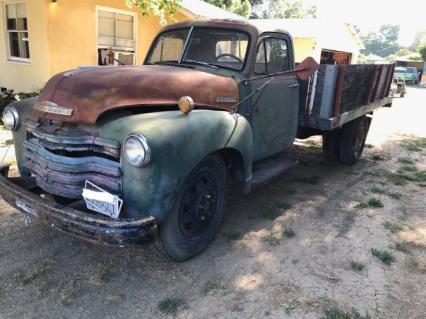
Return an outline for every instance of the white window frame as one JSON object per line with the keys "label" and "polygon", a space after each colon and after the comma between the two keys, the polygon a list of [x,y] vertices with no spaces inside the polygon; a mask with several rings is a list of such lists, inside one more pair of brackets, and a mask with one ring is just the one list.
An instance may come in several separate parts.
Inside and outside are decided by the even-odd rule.
{"label": "white window frame", "polygon": [[[26,13],[27,23],[28,25],[28,19],[27,2],[24,0],[19,0],[21,1],[14,0],[16,1],[3,1],[2,5],[3,7],[3,18],[4,22],[3,26],[4,28],[5,42],[5,51],[6,62],[12,63],[29,64],[31,63],[31,58],[23,58],[11,56],[10,41],[9,33],[10,33],[7,28],[7,5],[14,4],[18,4],[22,3],[26,5],[25,10],[26,8]],[[28,33],[28,41],[30,44],[30,36],[29,27],[27,24],[27,28],[26,33]]]}
{"label": "white window frame", "polygon": [[[113,50],[122,51],[126,51],[133,52],[137,57],[137,41],[138,37],[137,30],[138,22],[137,17],[138,19],[137,13],[130,11],[122,10],[109,7],[101,6],[97,5],[96,8],[96,44],[97,50],[100,49],[108,49],[110,46]],[[104,11],[118,14],[129,15],[133,17],[133,26],[134,44],[134,48],[131,49],[123,47],[119,47],[102,45],[99,44],[99,11]]]}

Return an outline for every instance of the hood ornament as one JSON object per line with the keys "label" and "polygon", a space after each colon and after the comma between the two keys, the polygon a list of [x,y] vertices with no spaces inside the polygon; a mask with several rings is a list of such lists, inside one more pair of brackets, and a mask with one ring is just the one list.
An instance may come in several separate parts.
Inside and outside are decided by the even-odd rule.
{"label": "hood ornament", "polygon": [[71,108],[59,106],[55,103],[48,101],[44,101],[42,102],[38,102],[35,107],[36,110],[47,113],[62,115],[66,116],[70,116],[72,115],[74,110]]}

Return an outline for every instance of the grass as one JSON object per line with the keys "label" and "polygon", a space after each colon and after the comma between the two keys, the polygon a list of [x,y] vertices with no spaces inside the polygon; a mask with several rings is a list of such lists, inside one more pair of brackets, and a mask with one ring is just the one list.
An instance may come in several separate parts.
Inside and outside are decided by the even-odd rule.
{"label": "grass", "polygon": [[381,260],[384,264],[389,265],[395,261],[396,260],[394,256],[389,251],[377,249],[373,248],[371,251],[373,256],[377,257],[380,261]]}
{"label": "grass", "polygon": [[380,161],[384,160],[384,157],[381,155],[376,155],[378,154],[374,155],[373,154],[372,159],[376,161]]}
{"label": "grass", "polygon": [[264,237],[263,236],[263,241],[273,246],[276,246],[280,244],[282,239],[275,234],[271,232],[270,234]]}
{"label": "grass", "polygon": [[399,200],[402,196],[402,194],[400,193],[395,192],[391,192],[387,194],[392,198]]}
{"label": "grass", "polygon": [[284,211],[290,209],[292,206],[288,203],[284,201],[276,201],[278,202],[274,202],[271,206],[270,204],[269,207],[265,207],[265,211],[263,212],[261,216],[266,219],[270,220],[274,220],[283,214]]}
{"label": "grass", "polygon": [[395,224],[388,222],[387,222],[384,224],[384,228],[388,230],[392,233],[397,233],[403,230],[403,227],[401,225]]}
{"label": "grass", "polygon": [[410,172],[414,172],[418,170],[416,166],[412,165],[404,165],[399,168],[403,171]]}
{"label": "grass", "polygon": [[410,251],[409,246],[410,245],[405,242],[397,242],[395,245],[394,249],[400,251],[404,253],[409,253]]}
{"label": "grass", "polygon": [[175,315],[178,311],[185,303],[185,301],[181,298],[168,298],[161,300],[158,304],[158,308],[162,313],[166,314]]}
{"label": "grass", "polygon": [[394,184],[398,186],[404,186],[408,184],[408,181],[405,174],[396,173],[392,173],[388,175],[388,179]]}
{"label": "grass", "polygon": [[374,145],[370,144],[369,144],[365,144],[366,149],[367,148],[371,148],[369,149],[374,148]]}
{"label": "grass", "polygon": [[286,228],[285,230],[284,228],[283,235],[288,238],[292,238],[296,236],[296,234],[292,228]]}
{"label": "grass", "polygon": [[415,173],[414,174],[416,183],[417,182],[426,182],[426,170],[423,170],[419,171]]}
{"label": "grass", "polygon": [[369,207],[377,208],[381,208],[385,206],[384,205],[379,199],[375,198],[370,198],[367,203]]}
{"label": "grass", "polygon": [[355,261],[351,261],[351,268],[356,271],[361,271],[367,266],[363,263]]}
{"label": "grass", "polygon": [[398,162],[403,163],[403,164],[414,165],[415,163],[415,161],[410,158],[406,157],[400,157],[399,159],[398,157]]}
{"label": "grass", "polygon": [[371,319],[371,318],[368,314],[364,315],[360,314],[357,310],[354,309],[346,310],[336,305],[328,305],[323,308],[324,315],[323,319]]}
{"label": "grass", "polygon": [[362,202],[356,202],[354,206],[352,207],[359,209],[363,209],[368,207],[368,205]]}
{"label": "grass", "polygon": [[225,288],[225,287],[218,282],[213,280],[208,280],[205,284],[202,290],[204,294],[207,294],[213,291],[217,290],[221,290]]}
{"label": "grass", "polygon": [[369,190],[373,193],[380,194],[385,194],[386,192],[387,191],[382,188],[376,187],[377,186],[373,187]]}
{"label": "grass", "polygon": [[424,148],[426,148],[426,138],[418,138],[413,140],[412,140],[408,143],[403,145],[408,151],[419,152]]}
{"label": "grass", "polygon": [[240,233],[236,232],[230,232],[225,234],[226,239],[230,240],[231,241],[237,241],[243,239],[243,237],[244,235]]}
{"label": "grass", "polygon": [[295,177],[294,180],[295,182],[300,183],[315,185],[319,184],[320,181],[320,177],[315,175],[314,176],[304,177]]}

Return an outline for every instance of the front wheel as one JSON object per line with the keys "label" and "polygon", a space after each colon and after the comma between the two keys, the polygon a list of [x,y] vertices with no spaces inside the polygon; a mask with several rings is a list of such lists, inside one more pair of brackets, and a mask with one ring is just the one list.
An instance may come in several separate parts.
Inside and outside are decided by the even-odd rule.
{"label": "front wheel", "polygon": [[164,221],[160,226],[160,236],[163,247],[167,255],[173,260],[182,262],[202,252],[214,238],[221,221],[225,207],[227,190],[226,183],[226,167],[224,161],[218,156],[214,155],[210,155],[203,160],[192,172],[187,179],[182,189],[172,210]]}

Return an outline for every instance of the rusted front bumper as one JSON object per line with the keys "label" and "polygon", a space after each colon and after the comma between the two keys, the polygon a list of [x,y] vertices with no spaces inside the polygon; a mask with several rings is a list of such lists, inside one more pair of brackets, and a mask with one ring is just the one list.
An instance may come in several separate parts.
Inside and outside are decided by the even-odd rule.
{"label": "rusted front bumper", "polygon": [[92,214],[69,207],[60,205],[52,201],[40,196],[40,190],[37,186],[33,178],[22,177],[12,178],[8,178],[8,167],[4,166],[0,168],[0,196],[10,205],[27,215],[37,218],[43,223],[61,231],[68,233],[75,237],[88,241],[107,245],[120,246],[137,245],[150,240],[154,238],[157,232],[157,224],[155,217],[147,217],[140,219],[125,219],[113,220],[98,214]]}

